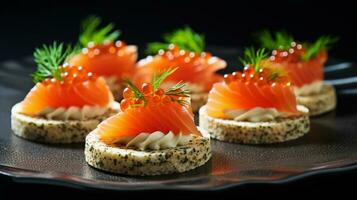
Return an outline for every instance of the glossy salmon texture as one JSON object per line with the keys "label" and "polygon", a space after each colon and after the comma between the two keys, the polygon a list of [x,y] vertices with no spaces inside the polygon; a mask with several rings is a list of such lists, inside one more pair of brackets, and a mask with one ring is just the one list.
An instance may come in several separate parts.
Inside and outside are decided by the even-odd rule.
{"label": "glossy salmon texture", "polygon": [[209,116],[217,118],[228,118],[224,115],[225,110],[238,109],[252,109],[257,107],[266,108],[274,108],[281,112],[293,114],[298,114],[296,106],[296,98],[288,78],[285,76],[280,76],[274,80],[270,80],[272,76],[272,70],[265,68],[261,69],[259,73],[255,73],[251,67],[246,67],[243,73],[239,72],[235,72],[225,76],[225,81],[214,84],[214,85],[209,93],[208,102],[206,105],[207,113]]}
{"label": "glossy salmon texture", "polygon": [[48,78],[36,84],[26,96],[21,105],[21,109],[22,113],[32,116],[38,114],[46,108],[57,108],[62,107],[67,108],[73,106],[78,107],[82,107],[86,105],[91,106],[106,106],[113,100],[113,96],[103,78],[98,77],[81,67],[68,66],[66,67],[62,67],[62,74],[63,80],[59,80],[52,78]]}
{"label": "glossy salmon texture", "polygon": [[324,79],[323,74],[324,73],[323,69],[328,57],[326,51],[322,51],[318,53],[315,57],[309,60],[302,60],[301,56],[307,51],[301,47],[302,48],[295,48],[290,51],[282,51],[274,50],[272,56],[265,62],[269,67],[269,65],[282,68],[287,72],[290,77],[292,84],[297,87],[301,87],[307,84],[311,84],[315,81],[320,81]]}
{"label": "glossy salmon texture", "polygon": [[209,91],[213,84],[217,82],[222,80],[222,76],[215,72],[226,67],[226,62],[220,58],[212,56],[210,53],[197,53],[181,50],[173,45],[166,51],[160,50],[158,55],[152,56],[140,61],[137,66],[138,68],[136,73],[134,77],[134,81],[138,86],[145,82],[149,82],[154,75],[170,68],[178,68],[172,75],[165,80],[165,82],[177,82],[181,81],[189,83],[194,83],[202,86],[205,91]]}
{"label": "glossy salmon texture", "polygon": [[174,102],[160,105],[154,105],[140,106],[136,108],[131,108],[117,114],[102,122],[98,127],[98,133],[102,141],[108,144],[112,144],[126,137],[134,137],[141,133],[151,133],[156,131],[160,131],[166,134],[171,131],[175,134],[181,133],[186,135],[189,134],[193,134],[200,135],[200,133],[195,125],[192,111],[188,107],[180,105]]}
{"label": "glossy salmon texture", "polygon": [[121,112],[110,118],[102,122],[98,127],[98,133],[103,141],[108,144],[112,144],[128,137],[133,137],[142,133],[152,133],[156,131],[160,131],[165,134],[169,133],[171,131],[175,134],[192,134],[201,135],[194,122],[194,118],[191,107],[189,103],[190,101],[188,91],[184,89],[184,84],[179,84],[166,90],[159,87],[162,82],[169,74],[173,74],[176,69],[173,70],[169,70],[161,74],[160,76],[153,79],[153,84],[149,83],[143,83],[140,89],[136,87],[133,83],[128,82],[128,87],[124,89],[123,94],[124,99],[120,102]]}
{"label": "glossy salmon texture", "polygon": [[137,47],[132,45],[127,45],[121,41],[114,42],[116,43],[111,42],[103,43],[105,44],[93,45],[89,44],[88,47],[82,49],[81,53],[76,55],[69,60],[69,64],[75,66],[81,66],[95,74],[100,76],[107,77],[117,77],[121,80],[134,75],[136,62],[137,58]]}

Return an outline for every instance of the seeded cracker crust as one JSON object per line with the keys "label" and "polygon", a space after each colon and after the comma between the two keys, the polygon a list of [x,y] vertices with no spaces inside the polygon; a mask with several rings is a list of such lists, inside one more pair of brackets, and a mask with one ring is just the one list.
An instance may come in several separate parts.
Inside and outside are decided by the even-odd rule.
{"label": "seeded cracker crust", "polygon": [[191,104],[192,110],[195,114],[196,113],[199,111],[200,107],[201,107],[206,104],[208,97],[208,93],[192,93],[191,96]]}
{"label": "seeded cracker crust", "polygon": [[69,120],[65,121],[59,120],[49,120],[42,118],[38,118],[27,116],[23,114],[19,113],[20,103],[14,105],[11,111],[11,124],[13,132],[16,135],[23,138],[34,141],[48,143],[71,143],[84,142],[87,134],[96,128],[99,123],[108,117],[118,112],[119,110],[119,104],[115,101],[109,111],[99,118],[81,121],[75,120]]}
{"label": "seeded cracker crust", "polygon": [[297,99],[297,103],[306,106],[309,110],[310,116],[314,116],[328,112],[334,109],[335,109],[337,103],[335,90],[333,86],[329,85],[324,85],[320,93],[312,95],[306,96],[298,96]]}
{"label": "seeded cracker crust", "polygon": [[198,136],[194,136],[192,141],[188,144],[184,146],[177,146],[179,147],[160,150],[151,150],[143,151],[118,147],[109,146],[100,140],[95,130],[86,136],[85,151],[85,158],[87,163],[92,166],[99,169],[110,172],[128,175],[136,175],[140,176],[169,174],[176,173],[181,173],[203,165],[211,158],[211,148],[209,136],[204,137]]}
{"label": "seeded cracker crust", "polygon": [[282,142],[295,139],[300,137],[304,135],[308,132],[310,128],[310,124],[308,115],[303,115],[299,117],[280,119],[275,121],[269,122],[240,122],[232,120],[228,120],[215,118],[210,117],[207,115],[205,105],[199,110],[199,122],[200,128],[205,129],[211,136],[213,138],[223,141],[231,142],[235,143],[254,144],[275,143]]}

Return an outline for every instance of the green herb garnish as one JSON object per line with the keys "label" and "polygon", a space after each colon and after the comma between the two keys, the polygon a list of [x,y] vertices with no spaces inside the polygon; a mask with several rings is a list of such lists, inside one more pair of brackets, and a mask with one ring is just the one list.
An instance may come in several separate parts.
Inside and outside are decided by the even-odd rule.
{"label": "green herb garnish", "polygon": [[180,82],[176,84],[170,88],[164,93],[167,95],[171,95],[176,96],[189,97],[190,93],[189,90],[185,89],[183,91],[182,89],[187,86],[187,84],[186,83],[182,83]]}
{"label": "green herb garnish", "polygon": [[149,43],[146,50],[146,53],[151,54],[156,54],[159,50],[163,49],[164,50],[168,49],[170,44],[173,44],[179,47],[180,49],[189,51],[199,53],[203,52],[205,48],[205,39],[204,35],[194,32],[190,27],[186,26],[186,27],[177,30],[171,33],[165,34],[163,37],[164,42],[157,42]]}
{"label": "green herb garnish", "polygon": [[[182,89],[187,85],[184,83],[179,82],[170,88],[165,91],[165,95],[171,96],[182,97],[189,97],[189,91],[186,89]],[[166,78],[177,70],[177,68],[172,69],[170,68],[157,75],[154,75],[152,79],[152,83],[153,91],[155,92]],[[144,104],[134,104],[134,106],[140,106],[145,105],[149,102],[148,101],[145,97],[145,96],[141,90],[133,84],[130,80],[125,81],[129,88],[133,91],[135,98],[144,100]],[[176,100],[176,102],[184,106],[188,105],[187,99],[180,99]]]}
{"label": "green herb garnish", "polygon": [[174,69],[169,68],[158,75],[154,75],[152,79],[152,85],[154,90],[156,90],[168,76],[175,72],[178,68],[174,68]]}
{"label": "green herb garnish", "polygon": [[[292,47],[291,46],[292,42],[294,42],[294,38],[289,34],[284,31],[279,31],[274,34],[274,35],[268,31],[265,30],[256,35],[258,35],[258,41],[260,42],[261,46],[267,49],[272,50],[277,49],[282,50],[286,50]],[[321,36],[321,37],[317,39],[314,43],[304,43],[304,48],[305,46],[306,52],[301,56],[301,60],[306,61],[311,59],[315,57],[320,51],[325,50],[330,48],[332,44],[336,43],[339,39],[337,37],[327,36]]]}
{"label": "green herb garnish", "polygon": [[327,36],[321,36],[321,37],[317,39],[314,43],[307,43],[305,44],[306,48],[306,52],[305,53],[301,58],[302,60],[307,61],[317,56],[320,51],[329,49],[330,47],[338,41],[338,39],[337,37]]}
{"label": "green herb garnish", "polygon": [[135,85],[131,80],[127,79],[126,81],[125,79],[125,82],[130,89],[132,90],[135,96],[135,98],[142,99],[144,99],[144,95],[140,90],[140,89],[135,86]]}
{"label": "green herb garnish", "polygon": [[240,59],[244,66],[251,65],[253,66],[254,70],[256,73],[259,72],[259,71],[261,67],[261,61],[262,61],[267,58],[268,54],[265,50],[264,48],[263,48],[256,50],[252,47],[248,48],[247,47],[244,51],[244,57]]}
{"label": "green herb garnish", "polygon": [[48,45],[43,45],[42,48],[36,48],[34,54],[33,54],[35,62],[37,65],[37,71],[31,74],[34,83],[40,82],[45,79],[51,77],[52,77],[58,80],[62,80],[60,64],[61,65],[64,63],[68,56],[73,54],[74,50],[70,45],[65,46],[62,42],[58,44],[55,40],[52,45],[46,46]]}
{"label": "green herb garnish", "polygon": [[270,32],[266,30],[263,31],[257,34],[257,37],[261,47],[265,48],[269,50],[279,49],[282,50],[286,50],[290,48],[291,47],[291,43],[295,40],[294,39],[291,35],[284,31],[278,31],[273,34]]}
{"label": "green herb garnish", "polygon": [[120,30],[112,30],[114,29],[114,25],[113,23],[109,23],[109,24],[103,27],[98,27],[101,23],[101,19],[99,17],[95,16],[90,16],[84,20],[81,25],[81,31],[80,35],[79,40],[82,46],[86,46],[91,42],[95,44],[101,44],[107,41],[114,41],[119,37],[121,33]]}
{"label": "green herb garnish", "polygon": [[[190,97],[189,92],[187,89],[183,89],[185,88],[187,84],[179,82],[170,88],[165,91],[165,95],[171,96],[184,97]],[[152,83],[154,90],[155,91],[168,76],[175,72],[178,68],[174,68],[174,69],[169,68],[160,74],[156,76],[153,77],[152,82]],[[180,99],[176,102],[184,106],[188,104],[187,100],[183,99]]]}
{"label": "green herb garnish", "polygon": [[272,71],[270,75],[269,76],[269,80],[274,80],[280,76],[280,73],[277,71]]}
{"label": "green herb garnish", "polygon": [[[189,90],[185,89],[184,89],[187,85],[188,84],[179,82],[167,90],[166,89],[165,95],[171,96],[182,97],[190,97],[190,93]],[[180,99],[176,100],[176,102],[183,106],[185,106],[189,105],[188,99],[186,98],[182,98],[184,99]]]}

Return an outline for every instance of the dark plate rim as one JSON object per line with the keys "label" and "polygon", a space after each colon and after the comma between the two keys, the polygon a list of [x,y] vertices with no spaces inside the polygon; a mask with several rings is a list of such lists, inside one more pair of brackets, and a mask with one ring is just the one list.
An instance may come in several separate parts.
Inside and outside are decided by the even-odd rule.
{"label": "dark plate rim", "polygon": [[[140,184],[136,184],[135,187],[129,183],[112,182],[103,180],[92,180],[82,177],[64,173],[54,172],[47,172],[35,171],[8,166],[0,164],[0,176],[10,177],[13,181],[21,183],[48,184],[50,185],[61,186],[85,190],[99,190],[122,191],[131,191],[162,190],[196,191],[218,191],[236,188],[243,185],[260,184],[283,184],[309,177],[318,175],[343,172],[357,170],[357,159],[350,159],[346,158],[341,162],[331,162],[323,168],[320,168],[312,166],[306,166],[302,169],[294,171],[294,173],[287,173],[280,176],[272,177],[264,180],[259,178],[248,180],[242,180],[238,182],[231,180],[216,180],[209,178],[211,180],[217,181],[219,184],[207,185],[182,184],[180,181],[165,183],[153,183],[148,185]],[[353,88],[349,87],[344,87],[340,89],[339,95],[353,96],[357,95],[357,91],[354,84],[357,83],[357,77],[353,77],[354,79],[346,84],[343,82],[342,86],[346,85],[349,86],[353,83]],[[330,69],[330,71],[345,69],[350,68],[351,62],[344,62]],[[199,181],[207,177],[205,176],[191,178],[189,181]],[[271,168],[270,172],[274,172]]]}
{"label": "dark plate rim", "polygon": [[[159,190],[200,191],[219,191],[231,189],[244,185],[267,184],[283,184],[303,179],[308,177],[332,173],[337,173],[355,170],[357,170],[357,162],[352,160],[349,163],[341,165],[331,166],[319,169],[309,169],[285,176],[269,180],[246,180],[238,182],[226,181],[223,180],[221,184],[202,188],[196,187],[192,187],[192,185],[185,186],[181,186],[166,184],[137,185],[136,187],[128,187],[129,184],[123,184],[124,187],[101,180],[92,181],[84,178],[63,173],[47,173],[35,171],[0,165],[0,175],[10,177],[14,182],[36,184],[45,184],[57,186],[61,186],[85,190],[99,190],[122,191],[136,191]],[[193,180],[199,180],[199,177]]]}

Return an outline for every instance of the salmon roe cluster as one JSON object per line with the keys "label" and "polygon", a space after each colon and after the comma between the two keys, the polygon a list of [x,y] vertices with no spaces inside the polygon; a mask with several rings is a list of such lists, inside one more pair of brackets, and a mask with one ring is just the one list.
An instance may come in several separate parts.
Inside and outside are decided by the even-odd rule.
{"label": "salmon roe cluster", "polygon": [[125,88],[123,91],[123,99],[120,104],[121,110],[124,111],[129,108],[133,107],[144,106],[149,104],[153,105],[154,104],[167,104],[173,102],[177,102],[188,96],[186,96],[179,93],[183,90],[179,89],[175,90],[169,92],[169,93],[161,88],[154,90],[152,84],[148,83],[143,83],[140,89],[138,88],[144,97],[140,98],[136,97],[134,91],[129,87]]}
{"label": "salmon roe cluster", "polygon": [[98,45],[93,43],[92,42],[88,43],[87,47],[83,48],[82,50],[82,54],[88,55],[89,57],[93,57],[98,56],[102,54],[115,54],[120,57],[124,55],[124,52],[120,50],[128,45],[124,42],[119,40],[115,42],[108,41]]}
{"label": "salmon roe cluster", "polygon": [[305,52],[306,51],[303,47],[302,44],[296,42],[292,42],[290,46],[291,47],[285,50],[279,49],[277,49],[272,51],[272,54],[269,59],[271,60],[269,61],[280,62],[299,62],[301,58],[301,57]]}
{"label": "salmon roe cluster", "polygon": [[88,71],[81,66],[68,66],[68,64],[65,64],[59,67],[59,68],[61,79],[51,78],[47,78],[42,81],[43,85],[48,85],[58,83],[65,86],[70,86],[74,84],[96,79],[96,77],[93,73]]}
{"label": "salmon roe cluster", "polygon": [[197,53],[183,50],[173,44],[170,44],[167,51],[163,50],[164,49],[159,50],[158,55],[165,57],[167,60],[176,61],[180,63],[194,63],[197,59],[202,58],[208,59],[213,56],[209,53],[204,52],[200,53]]}
{"label": "salmon roe cluster", "polygon": [[291,85],[290,80],[283,72],[278,69],[270,68],[266,67],[260,68],[257,73],[253,66],[249,65],[244,68],[243,72],[241,72],[237,71],[230,74],[225,74],[224,76],[224,80],[226,84],[229,84],[233,82],[242,82],[248,84],[250,83],[257,84],[260,86],[269,85],[274,86],[278,84],[289,86]]}

